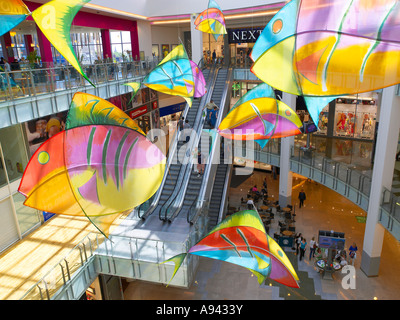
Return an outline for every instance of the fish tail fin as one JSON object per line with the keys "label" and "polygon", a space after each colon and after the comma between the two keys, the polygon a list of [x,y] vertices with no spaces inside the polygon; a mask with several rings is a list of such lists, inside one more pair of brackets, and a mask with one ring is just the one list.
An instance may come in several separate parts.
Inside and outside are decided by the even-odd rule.
{"label": "fish tail fin", "polygon": [[173,258],[171,258],[160,263],[158,264],[160,265],[170,261],[174,263],[175,265],[174,271],[170,280],[167,285],[167,288],[176,274],[178,270],[182,264],[187,255],[187,253],[183,253],[172,257]]}
{"label": "fish tail fin", "polygon": [[338,97],[339,96],[331,96],[327,97],[304,97],[305,103],[309,112],[310,116],[314,123],[317,127],[318,128],[319,119],[319,115],[322,110],[332,101]]}

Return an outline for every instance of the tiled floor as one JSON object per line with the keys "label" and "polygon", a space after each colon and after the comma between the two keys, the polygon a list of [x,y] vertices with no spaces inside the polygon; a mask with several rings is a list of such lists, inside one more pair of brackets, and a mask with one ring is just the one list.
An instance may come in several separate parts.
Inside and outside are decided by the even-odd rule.
{"label": "tiled floor", "polygon": [[[227,263],[201,257],[193,285],[188,289],[175,288],[135,281],[129,284],[124,293],[126,300],[144,299],[195,300],[211,299],[226,300],[236,299],[251,300],[270,300],[287,298],[272,281],[267,281],[266,285],[259,285],[255,277],[246,269]],[[333,230],[346,233],[346,249],[354,241],[357,245],[360,254],[362,251],[365,223],[359,223],[355,217],[367,215],[359,207],[324,186],[308,181],[302,177],[294,175],[293,182],[292,202],[296,205],[296,231],[301,232],[308,242],[313,236],[317,237],[318,230]],[[307,252],[306,259],[298,263],[297,271],[302,272],[308,272],[308,276],[313,282],[316,295],[323,299],[343,300],[400,299],[400,278],[398,274],[400,259],[400,243],[385,231],[380,268],[380,273],[378,277],[367,277],[360,268],[361,255],[355,262],[356,278],[356,289],[346,289],[342,287],[342,280],[345,275],[339,273],[333,274],[333,280],[322,279],[313,266],[313,261],[309,261]],[[239,207],[241,197],[246,195],[247,189],[256,184],[260,187],[264,178],[267,177],[269,195],[278,198],[278,180],[273,180],[271,173],[256,171],[246,179],[242,177],[242,182],[239,186],[231,187],[229,197],[231,206]],[[297,196],[300,188],[304,188],[307,195],[304,208],[298,209]],[[291,290],[291,298],[305,299],[304,296],[296,295],[296,289]],[[269,232],[272,236],[277,224],[276,220]],[[287,251],[288,256],[294,254]]]}

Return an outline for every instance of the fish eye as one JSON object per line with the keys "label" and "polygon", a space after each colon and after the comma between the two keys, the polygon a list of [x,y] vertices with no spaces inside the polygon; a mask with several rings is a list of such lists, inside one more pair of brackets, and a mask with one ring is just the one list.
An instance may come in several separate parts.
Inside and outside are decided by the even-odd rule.
{"label": "fish eye", "polygon": [[48,163],[50,159],[50,157],[48,153],[44,151],[43,151],[38,154],[38,160],[40,164],[44,165]]}
{"label": "fish eye", "polygon": [[282,29],[283,25],[283,21],[281,19],[277,19],[273,24],[272,26],[272,30],[274,34],[275,34],[279,33]]}
{"label": "fish eye", "polygon": [[292,113],[291,112],[290,110],[286,110],[285,112],[286,116],[290,117]]}

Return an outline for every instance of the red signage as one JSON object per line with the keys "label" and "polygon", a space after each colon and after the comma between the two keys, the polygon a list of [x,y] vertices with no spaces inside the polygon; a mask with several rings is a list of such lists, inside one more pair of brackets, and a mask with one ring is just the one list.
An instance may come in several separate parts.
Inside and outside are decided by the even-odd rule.
{"label": "red signage", "polygon": [[129,115],[131,119],[134,119],[141,116],[142,115],[147,113],[147,105],[141,107],[136,109],[129,112]]}
{"label": "red signage", "polygon": [[153,103],[152,101],[152,109],[154,110],[158,108],[158,101],[154,101]]}

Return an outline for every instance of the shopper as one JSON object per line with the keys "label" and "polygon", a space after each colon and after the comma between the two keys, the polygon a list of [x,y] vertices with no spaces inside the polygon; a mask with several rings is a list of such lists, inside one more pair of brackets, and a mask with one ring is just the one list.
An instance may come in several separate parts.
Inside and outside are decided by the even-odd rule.
{"label": "shopper", "polygon": [[304,207],[304,202],[306,199],[306,195],[304,191],[304,189],[302,189],[299,194],[298,198],[300,202],[299,207],[300,209],[303,205]]}
{"label": "shopper", "polygon": [[181,132],[184,128],[184,117],[181,117],[181,118],[178,123],[179,127],[179,129]]}
{"label": "shopper", "polygon": [[186,118],[184,125],[183,124],[184,132],[184,133],[186,136],[185,142],[187,143],[188,141],[189,143],[191,130],[191,125],[190,125],[188,120]]}
{"label": "shopper", "polygon": [[315,237],[312,237],[312,240],[310,242],[310,253],[309,258],[310,262],[312,257],[313,259],[315,255],[315,251],[317,247],[317,244],[315,240]]}
{"label": "shopper", "polygon": [[250,197],[247,202],[248,211],[249,210],[253,210],[254,208],[254,203],[252,199]]}
{"label": "shopper", "polygon": [[198,154],[198,162],[197,166],[198,172],[198,177],[201,177],[202,174],[204,174],[205,166],[205,160],[203,154],[202,154],[199,149]]}
{"label": "shopper", "polygon": [[353,267],[354,265],[354,264],[356,257],[356,253],[358,249],[356,243],[353,243],[349,248],[349,264],[350,262]]}
{"label": "shopper", "polygon": [[204,111],[205,109],[207,113],[206,114],[206,118],[208,123],[210,124],[210,114],[212,110],[216,107],[218,109],[219,109],[212,99],[211,98],[210,102],[207,103],[203,109]]}
{"label": "shopper", "polygon": [[302,240],[302,235],[303,234],[299,233],[295,236],[296,251],[296,255],[300,254],[299,253],[299,247]]}
{"label": "shopper", "polygon": [[218,115],[218,112],[217,107],[213,107],[215,108],[211,111],[210,116],[210,124],[212,128],[215,128],[216,123]]}
{"label": "shopper", "polygon": [[214,50],[212,54],[212,58],[214,65],[216,62],[216,51]]}
{"label": "shopper", "polygon": [[299,260],[301,261],[304,256],[306,249],[307,243],[305,238],[303,238],[300,244],[300,255]]}

